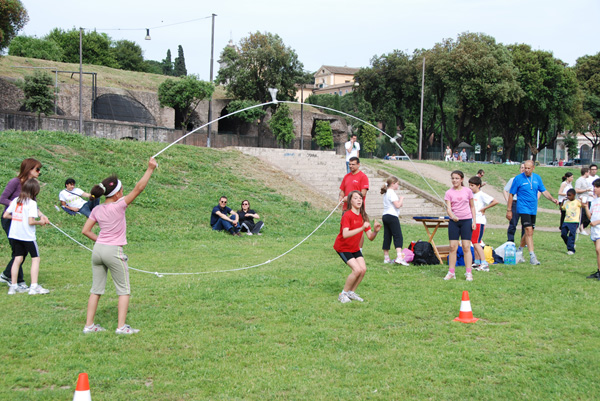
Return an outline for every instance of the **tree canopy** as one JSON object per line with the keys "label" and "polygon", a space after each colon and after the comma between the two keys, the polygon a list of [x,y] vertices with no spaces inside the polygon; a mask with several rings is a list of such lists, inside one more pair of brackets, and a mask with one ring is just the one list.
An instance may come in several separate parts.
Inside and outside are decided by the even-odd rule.
{"label": "tree canopy", "polygon": [[181,124],[181,128],[185,130],[195,109],[201,101],[212,96],[214,91],[214,87],[211,83],[200,80],[198,76],[194,75],[188,75],[180,79],[168,79],[161,83],[158,90],[158,97],[161,107],[171,107],[175,109],[176,119],[176,125]]}
{"label": "tree canopy", "polygon": [[303,66],[294,50],[286,46],[278,35],[267,33],[256,32],[240,40],[238,51],[230,47],[225,48],[222,54],[222,58],[227,65],[219,71],[216,81],[225,86],[228,95],[238,99],[248,99],[264,103],[271,101],[268,88],[278,88],[278,100],[293,100],[296,94],[295,84],[307,79],[303,70]]}
{"label": "tree canopy", "polygon": [[20,0],[0,0],[0,51],[1,51],[8,46],[10,42],[25,25],[29,20],[27,12]]}

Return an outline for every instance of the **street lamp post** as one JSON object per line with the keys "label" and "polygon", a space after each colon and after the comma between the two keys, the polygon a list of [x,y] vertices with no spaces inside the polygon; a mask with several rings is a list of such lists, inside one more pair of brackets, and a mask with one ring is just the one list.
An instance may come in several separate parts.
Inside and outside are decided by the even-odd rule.
{"label": "street lamp post", "polygon": [[79,38],[79,133],[81,134],[83,131],[83,114],[82,93],[82,78],[83,74],[82,67],[82,40],[83,28],[80,27]]}
{"label": "street lamp post", "polygon": [[[211,46],[210,69],[210,81],[212,85],[213,80],[214,48],[214,34],[215,20],[216,14],[212,13],[212,23]],[[211,147],[210,139],[211,137],[211,126],[210,122],[212,121],[212,93],[209,100],[208,109],[208,128],[207,143],[207,147]]]}

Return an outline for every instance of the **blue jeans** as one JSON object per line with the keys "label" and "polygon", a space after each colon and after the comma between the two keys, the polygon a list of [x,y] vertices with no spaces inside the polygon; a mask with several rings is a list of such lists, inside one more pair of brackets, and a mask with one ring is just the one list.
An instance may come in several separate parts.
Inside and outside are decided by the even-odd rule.
{"label": "blue jeans", "polygon": [[575,252],[575,246],[574,248],[575,243],[576,233],[579,223],[570,223],[564,222],[561,228],[561,236],[567,247],[567,251]]}
{"label": "blue jeans", "polygon": [[349,163],[350,162],[346,161],[346,171],[347,169],[346,173],[349,174],[350,172]]}
{"label": "blue jeans", "polygon": [[213,230],[220,231],[224,230],[228,231],[232,234],[239,232],[240,228],[237,224],[235,226],[230,222],[221,218],[218,219],[218,220],[212,227]]}

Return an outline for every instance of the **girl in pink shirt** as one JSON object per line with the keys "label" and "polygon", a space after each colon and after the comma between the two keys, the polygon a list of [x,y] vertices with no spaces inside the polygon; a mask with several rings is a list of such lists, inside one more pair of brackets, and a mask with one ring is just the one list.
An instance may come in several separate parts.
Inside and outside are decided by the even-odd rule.
{"label": "girl in pink shirt", "polygon": [[[125,324],[128,309],[130,294],[129,275],[127,263],[127,257],[123,252],[123,246],[127,244],[125,210],[145,188],[157,164],[154,158],[150,158],[146,172],[128,195],[124,195],[123,186],[116,176],[108,177],[90,191],[93,198],[99,198],[104,195],[106,199],[104,203],[94,208],[91,213],[82,230],[82,234],[95,241],[92,258],[93,283],[88,303],[86,325],[82,332],[87,333],[105,331],[100,325],[94,323],[94,319],[100,297],[104,293],[107,276],[109,269],[119,297],[118,302],[118,324],[116,334],[132,334],[140,331]],[[91,230],[97,222],[101,232],[97,235]]]}
{"label": "girl in pink shirt", "polygon": [[472,232],[475,228],[475,222],[473,218],[475,214],[473,198],[473,194],[471,190],[463,185],[464,175],[462,171],[456,170],[451,173],[452,188],[447,191],[444,199],[446,204],[447,212],[451,220],[449,221],[448,232],[450,243],[450,253],[448,257],[449,267],[449,271],[444,280],[455,279],[455,270],[459,237],[462,241],[462,246],[466,270],[465,276],[467,281],[473,281],[472,269],[471,240]]}

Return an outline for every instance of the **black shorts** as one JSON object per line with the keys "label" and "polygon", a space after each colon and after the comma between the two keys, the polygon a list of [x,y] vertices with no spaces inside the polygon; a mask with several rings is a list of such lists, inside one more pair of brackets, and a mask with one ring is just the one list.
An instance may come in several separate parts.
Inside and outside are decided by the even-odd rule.
{"label": "black shorts", "polygon": [[523,228],[530,227],[534,228],[535,230],[536,215],[524,214],[519,214]]}
{"label": "black shorts", "polygon": [[12,242],[13,248],[14,256],[26,256],[28,253],[32,258],[39,257],[39,250],[36,241],[25,241],[14,239],[12,239],[13,243]]}
{"label": "black shorts", "polygon": [[347,264],[350,259],[356,258],[363,257],[362,253],[360,250],[357,252],[338,252],[339,255],[344,262],[345,263]]}
{"label": "black shorts", "polygon": [[460,221],[449,220],[448,232],[448,236],[450,241],[459,239],[471,241],[472,233],[472,219],[458,220]]}

